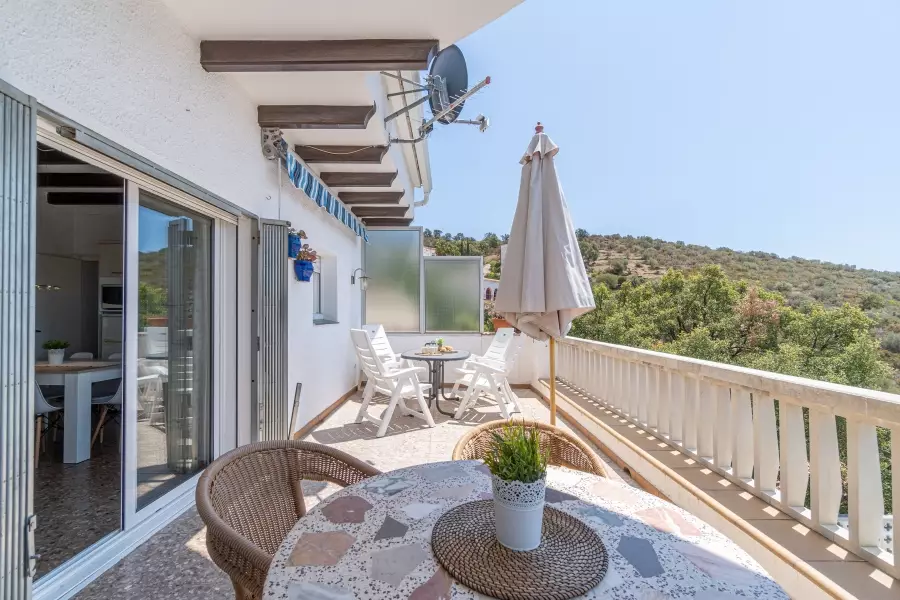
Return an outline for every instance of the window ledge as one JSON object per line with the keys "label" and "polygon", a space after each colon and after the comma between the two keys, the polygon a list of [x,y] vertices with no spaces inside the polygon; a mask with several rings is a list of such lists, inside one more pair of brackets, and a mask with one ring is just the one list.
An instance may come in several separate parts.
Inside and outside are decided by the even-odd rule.
{"label": "window ledge", "polygon": [[313,324],[316,325],[328,325],[339,324],[339,322],[338,321],[329,319],[322,318],[320,319],[313,319]]}

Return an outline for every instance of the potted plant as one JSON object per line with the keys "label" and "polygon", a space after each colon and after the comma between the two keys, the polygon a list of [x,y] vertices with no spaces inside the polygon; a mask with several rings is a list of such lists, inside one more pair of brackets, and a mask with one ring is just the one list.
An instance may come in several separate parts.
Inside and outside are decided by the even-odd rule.
{"label": "potted plant", "polygon": [[318,258],[317,253],[307,244],[303,244],[301,249],[298,253],[294,265],[295,273],[299,281],[310,281],[314,268],[313,264]]}
{"label": "potted plant", "polygon": [[291,227],[288,231],[288,257],[292,259],[296,259],[302,248],[302,240],[308,238],[303,230],[296,230]]}
{"label": "potted plant", "polygon": [[493,301],[484,301],[484,308],[490,319],[493,326],[494,332],[501,328],[513,327],[512,325],[495,310]]}
{"label": "potted plant", "polygon": [[42,347],[48,351],[48,363],[52,365],[60,365],[64,363],[65,350],[70,345],[67,341],[52,339],[54,340],[49,340],[43,343]]}
{"label": "potted plant", "polygon": [[540,546],[546,486],[547,455],[541,450],[538,430],[510,422],[499,431],[492,434],[493,438],[485,462],[491,473],[497,538],[502,545],[513,550],[522,551],[532,550]]}
{"label": "potted plant", "polygon": [[435,340],[435,341],[437,345],[438,352],[441,352],[444,345],[444,338],[440,337]]}

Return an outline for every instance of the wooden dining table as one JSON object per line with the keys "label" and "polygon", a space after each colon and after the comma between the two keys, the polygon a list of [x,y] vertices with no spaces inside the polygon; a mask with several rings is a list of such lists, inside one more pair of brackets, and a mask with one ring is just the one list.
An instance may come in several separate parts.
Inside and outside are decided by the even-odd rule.
{"label": "wooden dining table", "polygon": [[92,384],[101,381],[113,380],[122,377],[122,367],[119,361],[71,361],[58,365],[52,365],[43,360],[35,363],[35,379],[37,384],[43,386],[60,385],[64,386],[64,419],[63,462],[68,463],[78,463],[90,458],[92,426],[91,412]]}
{"label": "wooden dining table", "polygon": [[[431,547],[431,531],[440,516],[462,503],[492,498],[490,475],[481,461],[454,461],[419,465],[379,475],[340,490],[302,516],[277,551],[270,566],[262,598],[268,600],[356,599],[475,600],[486,597],[454,580],[437,562]],[[683,509],[635,487],[603,477],[559,467],[548,468],[546,504],[581,520],[600,536],[609,558],[608,570],[601,583],[581,598],[627,600],[691,598],[764,598],[768,600],[788,600],[784,591],[748,554],[720,532]]]}

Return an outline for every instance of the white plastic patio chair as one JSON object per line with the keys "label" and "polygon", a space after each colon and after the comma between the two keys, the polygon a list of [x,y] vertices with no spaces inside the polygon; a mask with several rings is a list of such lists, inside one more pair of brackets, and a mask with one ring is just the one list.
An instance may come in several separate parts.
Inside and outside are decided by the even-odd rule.
{"label": "white plastic patio chair", "polygon": [[[368,334],[375,352],[382,357],[386,364],[390,365],[395,368],[403,368],[410,366],[405,360],[401,358],[401,354],[394,352],[383,326],[379,324],[367,324],[360,327],[368,333]],[[360,389],[364,380],[364,371],[360,368],[358,374],[357,389]]]}
{"label": "white plastic patio chair", "polygon": [[93,360],[94,356],[92,352],[77,352],[72,354],[69,358],[70,361],[88,361]]}
{"label": "white plastic patio chair", "polygon": [[[383,437],[398,405],[402,414],[416,417],[424,420],[429,427],[434,427],[435,423],[425,399],[423,391],[430,389],[430,385],[419,382],[417,373],[426,371],[423,367],[413,367],[397,368],[395,363],[388,362],[386,358],[376,352],[368,333],[362,329],[351,329],[351,335],[360,365],[368,378],[363,396],[363,401],[355,422],[360,423],[365,419],[380,425],[375,437]],[[375,417],[368,412],[369,405],[376,391],[390,396],[389,404],[380,417]],[[408,398],[415,398],[419,407],[418,411],[409,408],[404,401]]]}
{"label": "white plastic patio chair", "polygon": [[456,370],[459,375],[453,387],[452,394],[458,396],[460,387],[466,388],[454,417],[457,420],[461,420],[467,409],[472,405],[484,394],[486,398],[496,403],[503,419],[509,419],[512,412],[522,412],[519,402],[508,381],[508,376],[512,369],[518,348],[514,338],[514,329],[504,328],[498,331],[494,341],[485,355],[468,360],[462,368]]}

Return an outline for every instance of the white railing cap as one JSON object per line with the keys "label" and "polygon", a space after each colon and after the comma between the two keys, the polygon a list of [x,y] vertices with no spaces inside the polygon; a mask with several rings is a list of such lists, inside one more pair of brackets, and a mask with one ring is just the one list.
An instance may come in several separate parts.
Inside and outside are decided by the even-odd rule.
{"label": "white railing cap", "polygon": [[765,392],[777,399],[817,408],[843,416],[851,416],[888,427],[900,425],[900,395],[765,371],[653,351],[572,337],[566,337],[560,341],[593,350],[625,360],[658,366],[672,371],[717,383],[746,388],[752,391]]}

